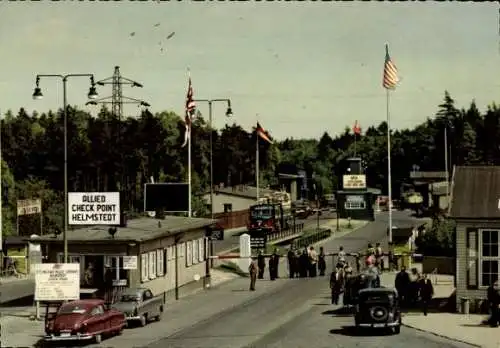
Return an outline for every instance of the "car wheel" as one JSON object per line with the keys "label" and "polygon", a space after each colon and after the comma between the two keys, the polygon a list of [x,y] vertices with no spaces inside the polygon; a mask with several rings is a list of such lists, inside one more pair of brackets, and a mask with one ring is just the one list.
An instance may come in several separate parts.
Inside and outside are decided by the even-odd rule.
{"label": "car wheel", "polygon": [[140,326],[142,327],[146,326],[147,322],[147,319],[145,315],[141,315],[140,320]]}
{"label": "car wheel", "polygon": [[155,318],[156,321],[161,321],[162,315],[163,310],[161,310],[157,316]]}
{"label": "car wheel", "polygon": [[101,334],[97,334],[96,336],[95,334],[95,343],[99,344],[100,343],[102,342],[102,338]]}
{"label": "car wheel", "polygon": [[394,333],[396,334],[400,334],[400,326],[396,326],[395,328],[394,326]]}

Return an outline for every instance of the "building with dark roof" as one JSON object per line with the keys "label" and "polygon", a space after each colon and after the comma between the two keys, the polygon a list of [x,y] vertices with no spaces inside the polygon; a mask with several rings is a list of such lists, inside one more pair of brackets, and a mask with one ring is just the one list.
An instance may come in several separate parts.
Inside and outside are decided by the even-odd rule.
{"label": "building with dark roof", "polygon": [[[253,186],[241,185],[228,187],[216,187],[214,191],[214,197],[213,201],[214,209],[214,213],[233,212],[247,210],[253,205],[256,204],[257,198],[257,188]],[[259,195],[261,197],[271,194],[276,191],[264,188],[259,188]],[[203,196],[209,211],[211,210],[209,205],[210,203],[210,194],[208,193]]]}
{"label": "building with dark roof", "polygon": [[486,299],[486,288],[498,280],[500,268],[500,166],[456,166],[453,171],[449,213],[449,218],[456,220],[456,277],[457,309],[462,298],[468,298],[473,300],[472,306],[478,302]]}
{"label": "building with dark roof", "polygon": [[[124,287],[148,287],[156,295],[164,294],[166,298],[173,296],[176,288],[181,289],[191,283],[196,283],[195,279],[201,279],[196,286],[203,286],[208,267],[206,230],[214,224],[214,220],[173,216],[165,216],[165,219],[142,218],[128,221],[127,227],[117,227],[116,231],[107,226],[93,226],[70,230],[67,235],[69,263],[80,263],[81,288],[100,289],[105,281],[106,273],[110,273],[114,294],[119,293]],[[63,263],[63,235],[45,235],[31,239],[32,243],[40,243],[47,263]]]}

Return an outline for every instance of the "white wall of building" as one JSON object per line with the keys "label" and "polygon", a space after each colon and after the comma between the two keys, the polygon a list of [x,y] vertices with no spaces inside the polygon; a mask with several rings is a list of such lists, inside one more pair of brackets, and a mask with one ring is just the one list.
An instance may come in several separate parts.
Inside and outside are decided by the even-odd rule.
{"label": "white wall of building", "polygon": [[[213,203],[214,207],[214,213],[219,213],[224,212],[224,204],[232,204],[232,211],[239,211],[249,209],[250,206],[255,204],[255,199],[248,198],[225,194],[223,193],[218,193],[213,195],[214,199]],[[206,203],[206,204],[210,204],[210,194],[208,194],[203,197]]]}

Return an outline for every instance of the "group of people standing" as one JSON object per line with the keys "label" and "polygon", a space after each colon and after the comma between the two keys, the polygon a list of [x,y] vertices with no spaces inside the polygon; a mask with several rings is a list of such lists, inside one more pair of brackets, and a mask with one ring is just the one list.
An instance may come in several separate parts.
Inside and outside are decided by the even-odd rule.
{"label": "group of people standing", "polygon": [[420,304],[423,314],[427,316],[429,305],[434,294],[433,286],[431,280],[424,274],[420,274],[414,267],[409,274],[403,266],[400,271],[396,276],[395,281],[395,287],[400,297],[402,306],[414,307]]}
{"label": "group of people standing", "polygon": [[320,247],[318,254],[312,245],[308,248],[306,248],[301,251],[299,250],[290,249],[287,254],[289,275],[289,278],[295,278],[316,277],[319,271],[319,276],[324,276],[326,271],[326,256],[323,247]]}

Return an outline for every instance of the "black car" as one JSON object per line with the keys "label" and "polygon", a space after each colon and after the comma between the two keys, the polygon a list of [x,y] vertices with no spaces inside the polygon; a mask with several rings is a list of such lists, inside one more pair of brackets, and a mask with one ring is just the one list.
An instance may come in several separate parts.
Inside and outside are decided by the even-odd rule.
{"label": "black car", "polygon": [[401,314],[398,294],[396,290],[388,288],[368,288],[359,291],[357,301],[355,313],[355,322],[356,328],[365,328],[390,329],[396,334],[400,334],[401,320]]}

